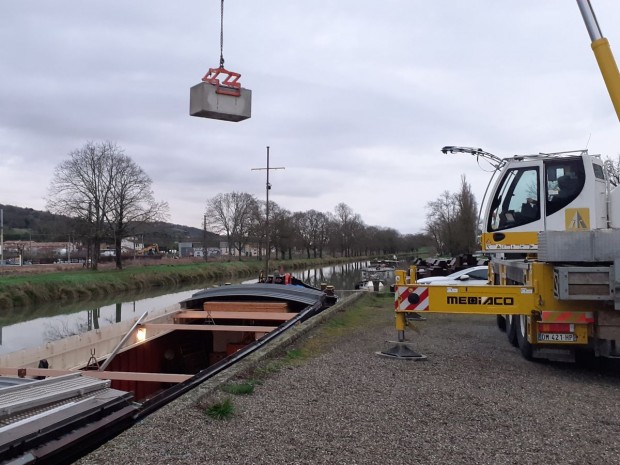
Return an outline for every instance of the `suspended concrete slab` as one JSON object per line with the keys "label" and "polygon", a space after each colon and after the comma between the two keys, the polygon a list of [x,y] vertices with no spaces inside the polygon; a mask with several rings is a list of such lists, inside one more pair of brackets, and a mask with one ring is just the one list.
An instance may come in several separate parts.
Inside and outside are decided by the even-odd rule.
{"label": "suspended concrete slab", "polygon": [[237,96],[222,90],[225,87],[212,84],[208,82],[202,82],[190,88],[190,115],[199,117],[236,122],[242,121],[251,117],[251,90],[242,88],[236,89]]}

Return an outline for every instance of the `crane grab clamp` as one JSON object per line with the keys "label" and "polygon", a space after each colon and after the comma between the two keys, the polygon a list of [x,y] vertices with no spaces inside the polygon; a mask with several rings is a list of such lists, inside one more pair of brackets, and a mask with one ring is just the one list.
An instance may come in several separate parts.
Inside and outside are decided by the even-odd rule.
{"label": "crane grab clamp", "polygon": [[[217,68],[210,68],[207,74],[201,80],[216,86],[216,93],[220,94],[233,96],[237,97],[241,95],[241,85],[238,81],[241,76],[239,73],[229,71],[222,67]],[[223,80],[221,83],[219,78],[222,74]]]}

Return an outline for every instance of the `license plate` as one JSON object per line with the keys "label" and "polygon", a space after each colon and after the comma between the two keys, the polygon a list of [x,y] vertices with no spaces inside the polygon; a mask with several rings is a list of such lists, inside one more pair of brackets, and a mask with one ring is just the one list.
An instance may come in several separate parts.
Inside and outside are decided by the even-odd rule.
{"label": "license plate", "polygon": [[545,342],[576,342],[577,338],[576,334],[572,333],[538,333],[538,341]]}

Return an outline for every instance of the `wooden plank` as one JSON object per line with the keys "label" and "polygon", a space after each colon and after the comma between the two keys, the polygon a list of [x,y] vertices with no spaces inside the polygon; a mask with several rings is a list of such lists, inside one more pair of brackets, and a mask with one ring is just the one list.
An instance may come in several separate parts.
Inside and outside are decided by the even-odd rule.
{"label": "wooden plank", "polygon": [[0,367],[0,375],[11,376],[18,377],[18,370],[24,370],[24,376],[29,377],[44,376],[53,377],[76,373],[80,373],[85,376],[88,376],[92,378],[112,380],[135,381],[154,382],[177,383],[183,382],[192,377],[192,375],[159,373],[125,372],[99,371],[90,370],[78,371],[51,369],[35,368]]}
{"label": "wooden plank", "polygon": [[204,302],[203,307],[204,311],[231,311],[235,312],[239,311],[254,312],[278,312],[285,313],[288,309],[288,304],[285,302],[231,302],[228,301],[224,302],[208,301],[210,302]]}
{"label": "wooden plank", "polygon": [[191,311],[181,311],[174,315],[175,318],[196,319],[204,319],[210,317],[214,319],[241,319],[264,320],[270,320],[287,321],[297,315],[296,313],[266,312],[252,312],[214,311]]}
{"label": "wooden plank", "polygon": [[229,325],[207,324],[203,325],[181,324],[158,324],[147,323],[145,324],[141,325],[147,329],[147,336],[149,329],[179,330],[202,331],[239,332],[254,332],[267,333],[272,331],[278,327],[270,326],[262,326],[240,325]]}

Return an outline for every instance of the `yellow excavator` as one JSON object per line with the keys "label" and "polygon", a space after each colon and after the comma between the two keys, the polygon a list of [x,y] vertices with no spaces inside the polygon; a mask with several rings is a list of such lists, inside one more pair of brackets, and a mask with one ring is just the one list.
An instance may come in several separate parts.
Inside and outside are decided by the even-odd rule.
{"label": "yellow excavator", "polygon": [[158,244],[152,244],[145,246],[143,249],[139,250],[137,254],[141,256],[156,256],[160,254]]}
{"label": "yellow excavator", "polygon": [[[446,154],[465,153],[487,160],[495,169],[483,201],[481,249],[492,256],[489,266],[489,283],[485,286],[449,285],[424,286],[415,282],[415,269],[396,271],[395,301],[397,344],[381,354],[399,358],[423,358],[405,340],[405,332],[411,316],[432,313],[497,314],[498,327],[506,332],[508,339],[527,359],[544,358],[552,360],[573,361],[578,355],[620,357],[620,187],[612,186],[603,159],[584,150],[518,155],[502,158],[478,148],[447,146],[441,150]],[[608,42],[603,36],[589,0],[576,0],[592,42],[592,47],[617,115],[620,120],[620,75]]]}

